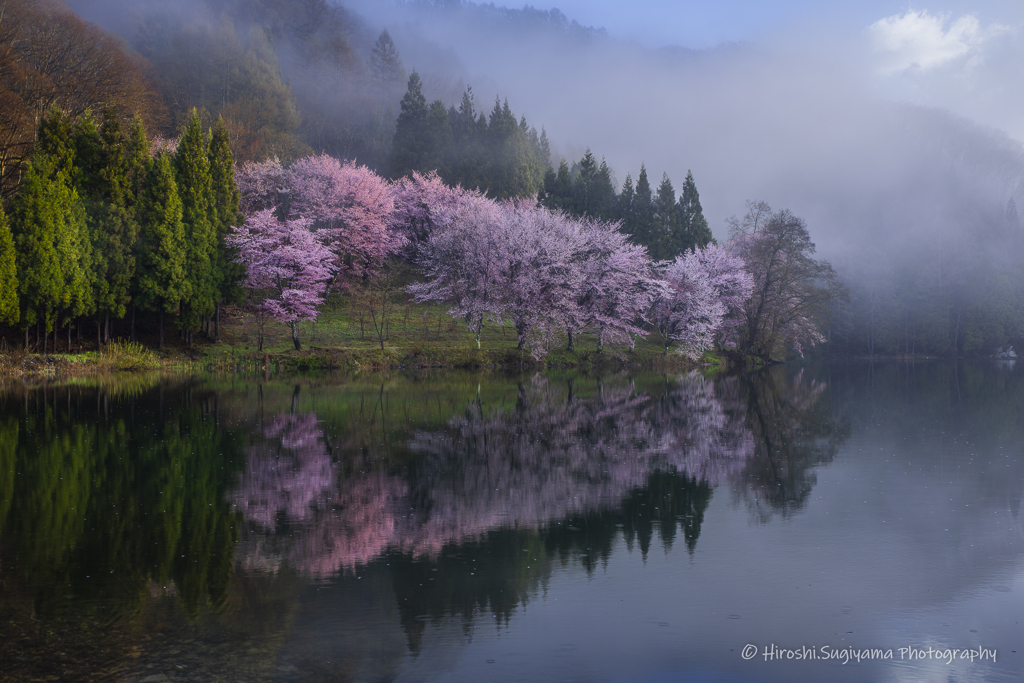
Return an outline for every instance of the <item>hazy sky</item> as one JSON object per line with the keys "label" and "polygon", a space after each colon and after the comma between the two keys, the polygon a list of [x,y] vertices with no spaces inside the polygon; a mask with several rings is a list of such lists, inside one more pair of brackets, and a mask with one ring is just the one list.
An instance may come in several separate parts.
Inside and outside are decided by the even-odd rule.
{"label": "hazy sky", "polygon": [[890,0],[863,0],[859,2],[826,3],[803,0],[725,0],[717,2],[658,0],[611,1],[575,0],[538,0],[531,5],[546,9],[556,7],[582,24],[605,28],[612,37],[634,41],[651,48],[674,45],[702,50],[731,42],[756,43],[805,53],[810,60],[822,56],[848,65],[883,97],[945,108],[1024,140],[1024,2],[1009,0],[935,0],[912,4]]}
{"label": "hazy sky", "polygon": [[[1004,0],[976,0],[969,2],[946,0],[914,4],[889,0],[862,0],[858,2],[827,3],[804,0],[721,0],[717,3],[671,0],[635,0],[628,2],[605,0],[536,0],[528,4],[541,9],[557,8],[582,24],[603,27],[614,37],[636,40],[652,48],[671,43],[694,48],[710,47],[722,42],[755,40],[775,31],[806,24],[830,25],[834,30],[855,35],[880,19],[912,10],[925,11],[936,16],[974,14],[983,22],[1019,23],[1024,12],[1021,3]],[[521,7],[517,2],[495,3],[511,7]]]}

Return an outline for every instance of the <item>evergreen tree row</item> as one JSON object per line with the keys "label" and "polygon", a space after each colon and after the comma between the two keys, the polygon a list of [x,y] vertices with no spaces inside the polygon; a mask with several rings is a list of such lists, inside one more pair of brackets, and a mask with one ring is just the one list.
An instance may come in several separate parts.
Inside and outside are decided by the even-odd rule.
{"label": "evergreen tree row", "polygon": [[194,332],[204,330],[209,336],[221,303],[237,297],[241,269],[225,250],[225,235],[241,219],[228,134],[222,120],[205,135],[194,110],[174,152],[150,149],[141,117],[126,132],[113,104],[104,108],[99,125],[88,115],[76,123],[56,109],[40,121],[36,145],[19,191],[10,204],[10,220],[0,210],[0,322],[22,327],[27,348],[31,331],[45,352],[48,334],[64,327],[69,342],[73,326],[80,335],[85,319],[95,320],[98,343],[109,340],[111,320],[131,314],[133,338],[136,309],[155,313],[159,319],[159,340],[164,343],[164,314],[177,315],[177,325],[190,343]]}
{"label": "evergreen tree row", "polygon": [[703,247],[714,240],[703,213],[692,173],[688,171],[679,199],[669,178],[665,173],[655,195],[652,191],[645,166],[641,166],[636,186],[628,173],[620,193],[615,192],[609,168],[603,159],[599,166],[589,148],[582,158],[570,167],[563,157],[557,171],[549,167],[545,175],[543,189],[539,197],[542,204],[553,209],[560,209],[576,216],[584,216],[604,220],[619,220],[634,243],[645,246],[653,260],[670,260],[688,250]]}
{"label": "evergreen tree row", "polygon": [[392,179],[407,176],[414,171],[424,173],[436,169],[446,184],[485,190],[489,197],[498,199],[534,196],[542,189],[545,172],[550,164],[550,148],[545,134],[528,125],[524,116],[517,121],[508,104],[497,99],[489,117],[475,111],[472,91],[468,88],[458,107],[447,108],[440,99],[429,105],[423,93],[420,76],[414,71],[409,78],[407,91],[401,102],[401,110],[396,123],[389,166]]}

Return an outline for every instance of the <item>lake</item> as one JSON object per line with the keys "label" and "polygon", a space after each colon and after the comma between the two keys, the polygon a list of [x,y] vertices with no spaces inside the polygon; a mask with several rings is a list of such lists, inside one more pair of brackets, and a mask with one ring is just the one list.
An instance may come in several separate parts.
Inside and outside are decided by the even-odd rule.
{"label": "lake", "polygon": [[980,362],[790,364],[739,375],[506,375],[468,372],[289,378],[250,376],[96,378],[36,387],[8,384],[0,388],[0,680],[225,681],[1013,681],[1024,675],[1024,364]]}

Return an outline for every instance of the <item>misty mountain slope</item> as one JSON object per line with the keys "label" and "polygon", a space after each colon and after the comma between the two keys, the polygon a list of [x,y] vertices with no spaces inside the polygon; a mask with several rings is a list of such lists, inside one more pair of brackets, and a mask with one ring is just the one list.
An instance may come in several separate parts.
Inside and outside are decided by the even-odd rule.
{"label": "misty mountain slope", "polygon": [[[1007,214],[1009,200],[1024,202],[1024,148],[1006,135],[944,111],[880,99],[862,74],[833,54],[810,54],[807,49],[735,43],[705,50],[670,48],[652,50],[595,33],[585,38],[522,22],[506,27],[472,3],[447,3],[440,10],[428,3],[359,3],[352,4],[373,25],[389,25],[408,65],[427,75],[466,65],[448,78],[468,82],[479,94],[493,83],[533,121],[545,125],[557,163],[559,154],[576,160],[586,146],[607,159],[619,182],[645,162],[652,178],[664,171],[677,180],[692,168],[707,218],[720,241],[728,236],[726,217],[743,213],[745,199],[761,199],[805,217],[820,256],[832,261],[851,288],[851,305],[836,315],[833,341],[851,353],[978,353],[1009,342],[1024,333],[1020,225]],[[433,61],[443,51],[445,63]]]}
{"label": "misty mountain slope", "polygon": [[[284,149],[284,141],[296,141],[292,155],[310,146],[379,167],[386,158],[403,83],[382,98],[366,65],[375,36],[388,28],[406,70],[422,74],[425,96],[452,104],[472,85],[478,109],[487,110],[496,94],[549,136],[555,164],[562,154],[573,162],[588,147],[607,161],[619,183],[645,163],[652,179],[666,172],[678,183],[692,169],[705,214],[719,241],[728,237],[727,217],[743,213],[746,199],[761,199],[805,218],[820,256],[832,261],[853,290],[850,309],[837,315],[835,335],[852,352],[901,349],[925,349],[927,353],[978,352],[1021,336],[1020,226],[1007,213],[1009,199],[1024,208],[1024,151],[1016,140],[943,111],[884,100],[860,66],[842,56],[842,47],[823,51],[810,40],[781,44],[729,44],[703,50],[646,48],[579,25],[559,12],[498,7],[465,2],[383,2],[364,0],[329,6],[322,0],[195,0],[208,9],[165,24],[167,33],[194,31],[210,54],[231,53],[221,63],[240,65],[229,73],[254,74],[238,84],[204,81],[197,99],[213,113],[226,109],[235,117],[234,136],[253,131],[253,155]],[[118,29],[165,74],[182,64],[151,50],[123,17],[144,17],[149,8],[185,7],[165,1],[142,5],[108,0],[77,4],[89,19]],[[203,70],[194,66],[181,81],[192,87]],[[303,22],[310,12],[334,18],[329,22]],[[218,42],[210,37],[229,28],[234,38]],[[165,95],[172,106],[189,100]],[[196,60],[205,53],[192,48],[187,55]]]}

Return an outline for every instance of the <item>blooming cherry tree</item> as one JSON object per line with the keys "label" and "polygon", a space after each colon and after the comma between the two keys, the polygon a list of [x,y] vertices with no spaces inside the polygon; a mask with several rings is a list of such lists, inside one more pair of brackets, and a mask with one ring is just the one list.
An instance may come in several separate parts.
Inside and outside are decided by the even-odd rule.
{"label": "blooming cherry tree", "polygon": [[298,159],[288,170],[287,176],[291,191],[291,201],[287,216],[292,219],[307,219],[319,238],[336,256],[336,270],[349,270],[356,275],[362,275],[384,259],[394,254],[405,239],[390,230],[391,220],[394,204],[388,183],[365,166],[358,166],[353,162],[343,163],[325,154]]}
{"label": "blooming cherry tree", "polygon": [[240,209],[246,216],[267,208],[284,208],[286,216],[291,189],[289,179],[285,170],[276,158],[261,162],[246,162],[236,167],[235,174],[236,185],[240,194]]}
{"label": "blooming cherry tree", "polygon": [[501,311],[496,280],[501,244],[497,238],[502,212],[496,203],[478,194],[466,195],[451,219],[426,235],[425,239],[420,245],[417,259],[426,277],[424,282],[411,284],[407,290],[419,302],[437,301],[447,303],[449,315],[465,319],[479,349],[482,331],[486,317],[497,318]]}
{"label": "blooming cherry tree", "polygon": [[724,347],[737,348],[742,328],[745,322],[744,315],[746,304],[753,291],[754,281],[751,275],[746,271],[744,261],[718,245],[711,243],[695,250],[695,255],[707,273],[710,282],[725,310],[716,338]]}
{"label": "blooming cherry tree", "polygon": [[394,209],[391,215],[391,228],[393,232],[404,236],[410,249],[410,257],[415,260],[415,249],[435,233],[449,226],[454,222],[462,208],[482,196],[481,192],[465,190],[458,186],[448,187],[434,170],[424,175],[414,171],[411,177],[404,177],[396,181],[392,186]]}
{"label": "blooming cherry tree", "polygon": [[657,299],[652,310],[652,316],[663,337],[666,351],[672,342],[679,342],[678,351],[693,360],[698,359],[705,350],[711,347],[726,310],[712,283],[710,275],[694,251],[688,251],[666,265],[664,273],[668,291]]}
{"label": "blooming cherry tree", "polygon": [[[290,325],[295,350],[301,349],[297,328],[297,322],[316,319],[334,268],[334,255],[310,233],[308,219],[281,221],[277,219],[273,208],[267,208],[257,212],[226,238],[228,244],[238,250],[238,261],[247,267],[245,287],[264,296],[254,307],[259,321],[271,318]],[[259,347],[262,351],[263,339],[261,322]]]}
{"label": "blooming cherry tree", "polygon": [[640,327],[655,298],[666,293],[666,285],[657,275],[645,249],[630,242],[625,234],[619,231],[619,224],[594,221],[583,224],[589,246],[587,259],[584,263],[582,285],[579,295],[580,309],[584,314],[583,320],[589,325],[596,327],[599,350],[608,344],[625,343],[632,348],[636,335],[646,335],[645,331]]}

